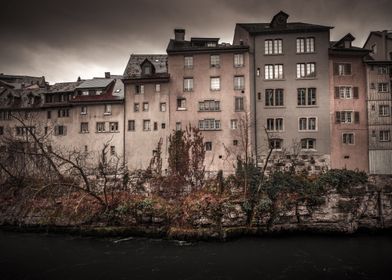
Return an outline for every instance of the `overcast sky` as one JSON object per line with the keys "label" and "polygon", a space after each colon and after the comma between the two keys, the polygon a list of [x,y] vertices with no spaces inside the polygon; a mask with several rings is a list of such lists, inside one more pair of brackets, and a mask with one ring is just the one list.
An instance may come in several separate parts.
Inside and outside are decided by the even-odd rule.
{"label": "overcast sky", "polygon": [[392,29],[392,0],[384,0],[241,0],[131,0],[127,1],[113,0],[68,0],[64,1],[46,0],[22,1],[13,0],[2,3],[0,21],[0,73],[25,75],[44,76],[49,82],[74,81],[79,76],[86,78],[103,75],[106,70],[114,74],[122,74],[131,53],[164,53],[169,39],[173,37],[173,28],[186,28],[186,37],[220,37],[223,42],[232,42],[235,23],[242,22],[270,22],[273,15],[282,10],[290,15],[289,21],[298,21],[333,26],[331,33],[331,40],[336,40],[350,31],[356,38],[355,45],[362,46],[370,31]]}

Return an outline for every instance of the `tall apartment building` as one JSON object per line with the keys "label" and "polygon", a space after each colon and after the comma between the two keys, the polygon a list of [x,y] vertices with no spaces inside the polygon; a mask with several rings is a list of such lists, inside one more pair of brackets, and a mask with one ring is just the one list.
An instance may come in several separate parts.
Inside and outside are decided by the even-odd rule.
{"label": "tall apartment building", "polygon": [[[250,112],[250,104],[249,63],[248,46],[242,45],[235,46],[225,43],[219,43],[219,38],[193,38],[185,41],[185,29],[175,29],[175,39],[171,39],[167,47],[168,59],[168,70],[171,76],[170,89],[170,129],[183,129],[190,124],[200,129],[204,138],[206,154],[205,161],[206,170],[214,172],[222,169],[225,173],[233,171],[237,156],[243,156],[246,144],[244,143],[250,138],[246,131],[247,119]],[[250,143],[247,148],[250,153]]]}
{"label": "tall apartment building", "polygon": [[[130,169],[140,169],[147,168],[160,139],[162,139],[162,152],[161,156],[164,164],[167,163],[168,137],[172,129],[169,120],[170,115],[169,106],[169,85],[170,77],[167,67],[167,55],[131,55],[125,70],[123,79],[125,88],[125,96],[124,121],[127,127],[124,135],[125,151],[125,159]],[[167,165],[162,167],[166,169]]]}
{"label": "tall apartment building", "polygon": [[364,44],[364,48],[371,50],[370,54],[364,59],[367,66],[367,104],[368,118],[369,140],[369,165],[370,173],[377,174],[392,174],[392,144],[391,140],[392,122],[392,114],[391,116],[392,102],[391,88],[392,82],[392,33],[387,31],[372,31]]}
{"label": "tall apartment building", "polygon": [[347,34],[337,42],[331,42],[329,52],[330,101],[331,115],[331,167],[340,169],[343,168],[354,170],[355,169],[368,172],[368,138],[366,100],[366,67],[362,59],[370,52],[362,48],[352,46],[352,41],[356,40],[351,34]]}
{"label": "tall apartment building", "polygon": [[278,12],[269,23],[241,23],[236,25],[234,37],[234,45],[250,45],[250,76],[253,122],[254,126],[255,150],[261,163],[271,144],[276,148],[276,153],[285,152],[292,153],[299,148],[303,159],[310,159],[311,165],[307,170],[318,170],[329,165],[330,153],[330,132],[329,97],[328,60],[329,34],[331,27],[298,22],[287,22],[288,16],[285,12]]}

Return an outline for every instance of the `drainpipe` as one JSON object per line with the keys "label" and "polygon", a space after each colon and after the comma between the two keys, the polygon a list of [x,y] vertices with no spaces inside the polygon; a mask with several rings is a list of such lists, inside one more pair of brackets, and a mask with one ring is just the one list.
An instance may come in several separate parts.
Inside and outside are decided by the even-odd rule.
{"label": "drainpipe", "polygon": [[123,90],[124,94],[123,111],[123,163],[124,167],[126,165],[125,161],[126,157],[126,153],[125,155],[126,150],[125,135],[127,127],[126,118],[126,89],[126,85],[123,80],[123,84],[124,88]]}
{"label": "drainpipe", "polygon": [[254,86],[253,93],[254,115],[254,135],[255,147],[256,165],[258,165],[258,154],[257,135],[257,111],[256,84],[256,45],[255,36],[253,36],[253,70],[252,68],[253,74],[253,88]]}

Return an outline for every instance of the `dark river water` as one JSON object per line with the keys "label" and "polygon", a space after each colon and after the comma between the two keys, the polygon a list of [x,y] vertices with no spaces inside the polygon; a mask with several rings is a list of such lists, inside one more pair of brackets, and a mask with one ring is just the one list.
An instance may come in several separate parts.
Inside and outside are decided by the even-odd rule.
{"label": "dark river water", "polygon": [[125,240],[85,238],[64,235],[0,232],[0,279],[112,279],[333,279],[392,279],[392,235],[362,235],[350,237],[322,236],[292,236],[253,238],[244,238],[224,243],[212,242],[186,243],[162,240],[136,239]]}

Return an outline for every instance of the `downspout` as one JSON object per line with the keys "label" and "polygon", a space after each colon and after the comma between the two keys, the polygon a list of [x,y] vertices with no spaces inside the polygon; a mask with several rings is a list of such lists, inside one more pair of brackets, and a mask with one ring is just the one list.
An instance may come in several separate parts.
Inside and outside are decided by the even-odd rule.
{"label": "downspout", "polygon": [[256,84],[256,45],[255,36],[253,36],[253,69],[251,69],[253,72],[253,94],[254,114],[254,133],[255,149],[256,163],[256,167],[258,164],[258,157],[257,130],[257,111]]}
{"label": "downspout", "polygon": [[125,145],[126,147],[125,136],[126,131],[125,133],[127,127],[126,118],[126,89],[125,91],[126,87],[124,81],[123,82],[124,88],[123,92],[124,92],[123,112],[123,164],[124,168],[126,164],[125,158],[126,160],[126,150]]}

